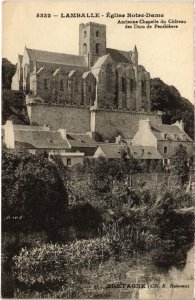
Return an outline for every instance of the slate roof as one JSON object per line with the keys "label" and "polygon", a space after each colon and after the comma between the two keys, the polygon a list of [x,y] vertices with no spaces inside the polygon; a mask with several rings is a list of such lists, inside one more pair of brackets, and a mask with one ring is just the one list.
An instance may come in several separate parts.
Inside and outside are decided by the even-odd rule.
{"label": "slate roof", "polygon": [[43,127],[39,126],[25,125],[13,125],[13,129],[15,130],[19,130],[34,131],[38,131],[43,130]]}
{"label": "slate roof", "polygon": [[36,131],[30,130],[14,130],[14,135],[15,141],[17,145],[19,144],[27,148],[48,149],[69,149],[70,147],[68,143],[65,139],[63,139],[60,132],[48,131],[41,130]]}
{"label": "slate roof", "polygon": [[27,51],[31,60],[34,61],[49,63],[59,64],[64,65],[70,65],[82,67],[87,67],[87,63],[84,56],[74,55],[70,54],[66,54],[53,52],[38,50],[26,48]]}
{"label": "slate roof", "polygon": [[113,60],[116,62],[132,63],[130,56],[128,51],[117,50],[117,49],[106,48],[106,52],[109,53]]}
{"label": "slate roof", "polygon": [[95,148],[98,146],[96,142],[90,136],[86,134],[81,134],[67,133],[67,139],[71,147],[82,148],[88,147]]}
{"label": "slate roof", "polygon": [[162,157],[156,148],[152,146],[130,146],[130,152],[133,157],[133,158],[138,159],[162,159]]}
{"label": "slate roof", "polygon": [[119,158],[117,159],[121,158],[121,152],[124,148],[124,146],[118,144],[110,143],[107,143],[103,144],[99,144],[99,146],[104,154],[106,158],[110,159]]}
{"label": "slate roof", "polygon": [[[153,133],[159,141],[160,140],[165,140],[163,134],[167,134],[167,139],[174,140],[174,134],[176,134],[178,140],[185,141],[192,141],[192,139],[182,130],[176,125],[157,124],[156,124],[152,124],[151,127]],[[185,135],[185,139],[184,137]]]}

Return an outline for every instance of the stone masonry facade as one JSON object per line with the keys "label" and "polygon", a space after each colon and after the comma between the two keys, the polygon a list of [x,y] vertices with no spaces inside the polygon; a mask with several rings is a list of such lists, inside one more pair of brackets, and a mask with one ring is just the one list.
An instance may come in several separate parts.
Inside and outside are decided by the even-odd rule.
{"label": "stone masonry facade", "polygon": [[151,107],[150,94],[150,74],[138,62],[138,53],[136,45],[132,51],[125,51],[108,48],[106,46],[106,25],[90,22],[85,24],[80,24],[79,29],[79,55],[64,54],[30,49],[25,47],[23,55],[18,57],[17,69],[12,81],[12,90],[22,90],[32,97],[38,96],[42,99],[44,103],[70,105],[81,105],[98,109],[111,109],[123,109],[133,111],[150,111]]}

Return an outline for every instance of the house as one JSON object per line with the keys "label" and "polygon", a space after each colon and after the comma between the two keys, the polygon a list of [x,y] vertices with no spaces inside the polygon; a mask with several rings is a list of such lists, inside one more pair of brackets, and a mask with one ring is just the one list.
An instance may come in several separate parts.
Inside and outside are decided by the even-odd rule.
{"label": "house", "polygon": [[12,150],[19,148],[27,149],[31,154],[46,153],[51,160],[55,156],[59,156],[62,160],[65,165],[72,165],[78,163],[82,163],[84,155],[87,154],[91,155],[95,150],[97,146],[96,143],[89,135],[85,134],[77,136],[73,134],[67,134],[65,129],[50,130],[48,126],[41,126],[17,125],[13,125],[12,121],[8,120],[3,127],[3,135],[4,133],[3,141],[8,149]]}
{"label": "house", "polygon": [[131,143],[133,147],[137,146],[138,147],[142,146],[147,147],[152,147],[156,149],[162,158],[164,164],[170,164],[171,158],[175,152],[175,151],[179,144],[182,144],[186,149],[188,156],[191,157],[192,155],[192,140],[187,134],[184,130],[183,122],[176,121],[173,125],[157,124],[153,123],[148,119],[139,121],[139,126],[138,130],[133,139]]}

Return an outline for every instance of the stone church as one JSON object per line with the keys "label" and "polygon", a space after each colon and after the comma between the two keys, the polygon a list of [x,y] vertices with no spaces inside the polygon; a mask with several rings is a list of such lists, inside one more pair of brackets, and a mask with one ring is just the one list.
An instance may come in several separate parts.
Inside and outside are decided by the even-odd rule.
{"label": "stone church", "polygon": [[23,56],[19,55],[18,59],[16,72],[12,80],[12,90],[22,90],[28,95],[41,99],[43,103],[69,105],[75,105],[94,108],[92,109],[120,109],[134,111],[150,112],[151,108],[150,93],[150,74],[138,62],[138,53],[136,45],[132,51],[124,51],[108,48],[106,46],[106,25],[90,22],[85,24],[80,24],[79,29],[79,55],[64,54],[32,49],[25,47]]}

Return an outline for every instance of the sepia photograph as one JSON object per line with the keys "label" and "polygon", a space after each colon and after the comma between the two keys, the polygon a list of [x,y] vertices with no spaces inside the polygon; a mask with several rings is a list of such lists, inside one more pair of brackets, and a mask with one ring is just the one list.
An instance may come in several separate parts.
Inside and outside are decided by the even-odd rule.
{"label": "sepia photograph", "polygon": [[109,299],[152,300],[192,300],[194,295],[194,199],[195,195],[194,132],[194,109],[193,2],[57,1],[31,1],[5,1],[2,5],[2,31],[1,154],[1,298],[6,299]]}

